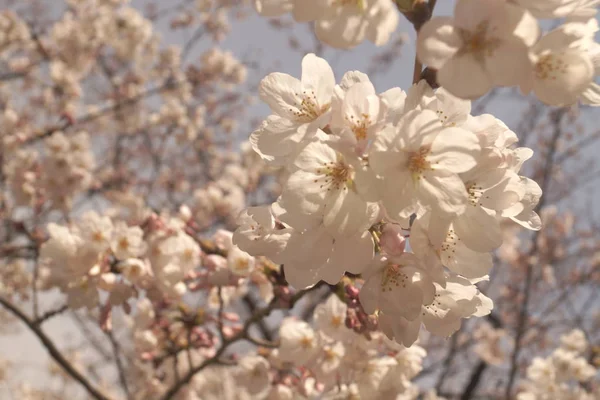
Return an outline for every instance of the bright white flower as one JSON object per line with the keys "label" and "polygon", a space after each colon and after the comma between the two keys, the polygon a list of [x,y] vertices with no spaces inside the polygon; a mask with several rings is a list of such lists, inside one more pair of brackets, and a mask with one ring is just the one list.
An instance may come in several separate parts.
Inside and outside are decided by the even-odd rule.
{"label": "bright white flower", "polygon": [[255,265],[255,258],[249,254],[243,251],[237,246],[233,246],[230,250],[228,254],[228,267],[235,275],[245,277],[249,276],[253,272]]}
{"label": "bright white flower", "polygon": [[539,185],[534,180],[521,176],[520,179],[520,183],[524,189],[524,195],[520,201],[502,212],[503,216],[510,217],[513,221],[526,228],[532,230],[540,230],[542,225],[539,215],[535,211],[536,208],[542,195],[542,191]]}
{"label": "bright white flower", "polygon": [[570,333],[560,336],[561,347],[567,350],[572,351],[578,354],[582,354],[585,350],[587,348],[588,344],[585,334],[582,330],[578,329],[573,329]]}
{"label": "bright white flower", "polygon": [[241,249],[255,256],[265,256],[276,262],[276,257],[285,247],[289,234],[289,229],[276,229],[276,222],[271,210],[271,206],[263,206],[261,207],[251,207],[243,211],[238,218],[238,228],[234,233],[232,238],[233,242]]}
{"label": "bright white flower", "polygon": [[380,260],[366,272],[366,280],[360,291],[360,302],[367,313],[372,314],[379,310],[390,316],[400,316],[412,321],[420,315],[422,306],[429,304],[434,300],[435,288],[432,280],[425,266],[412,254],[405,253],[399,257]]}
{"label": "bright white flower", "polygon": [[315,327],[322,333],[335,340],[344,340],[348,338],[350,331],[345,324],[347,310],[347,306],[335,294],[331,294],[325,303],[319,304],[315,309],[314,313]]}
{"label": "bright white flower", "polygon": [[261,99],[268,104],[274,114],[267,118],[259,129],[251,135],[250,140],[256,152],[260,154],[265,160],[281,162],[300,147],[303,140],[311,138],[316,132],[318,128],[323,128],[329,123],[331,98],[335,84],[335,78],[332,70],[327,61],[312,54],[308,54],[302,60],[302,78],[299,80],[287,74],[279,73],[272,73],[261,81],[259,91]]}
{"label": "bright white flower", "polygon": [[265,358],[257,355],[247,355],[239,361],[238,367],[239,371],[235,378],[239,379],[239,384],[247,390],[250,394],[255,395],[265,392],[269,388],[271,381],[269,372],[270,370],[270,364]]}
{"label": "bright white flower", "polygon": [[137,226],[130,227],[122,222],[116,224],[113,236],[110,245],[114,254],[117,259],[124,260],[128,258],[133,258],[141,256],[145,252],[146,246],[143,238],[144,234],[141,228]]}
{"label": "bright white flower", "polygon": [[322,280],[330,284],[337,284],[346,271],[356,274],[362,273],[373,259],[374,251],[373,239],[368,231],[362,232],[350,237],[333,238],[323,226],[302,232],[295,231],[291,234],[286,248],[281,257],[284,267],[286,279],[294,288],[301,289],[311,286]]}
{"label": "bright white flower", "polygon": [[531,52],[535,61],[534,68],[530,78],[523,81],[521,85],[522,92],[527,93],[532,90],[541,101],[551,106],[562,106],[574,104],[593,82],[594,74],[594,66],[590,50],[594,44],[594,35],[598,28],[596,22],[595,26],[582,23],[567,23],[545,35],[532,47]]}
{"label": "bright white flower", "polygon": [[[378,96],[372,83],[369,80],[356,83],[345,91],[341,106],[337,111],[334,107],[333,112],[332,121],[330,127],[334,132],[338,130],[344,144],[350,145],[355,150],[357,154],[362,154],[367,144],[383,126],[387,110],[386,103]],[[336,86],[336,93],[340,92],[340,87]]]}
{"label": "bright white flower", "polygon": [[89,211],[83,215],[77,225],[78,230],[82,238],[86,241],[86,245],[91,249],[98,252],[101,252],[105,250],[109,247],[109,240],[111,239],[113,228],[113,224],[109,217],[99,215],[94,211]]}
{"label": "bright white flower", "polygon": [[354,154],[343,154],[333,148],[324,140],[319,139],[313,141],[303,148],[294,161],[292,172],[287,181],[282,194],[282,199],[288,212],[298,211],[304,215],[323,215],[323,225],[333,237],[350,237],[369,228],[378,214],[378,207],[376,203],[367,202],[361,195],[367,191],[371,185],[369,178],[373,179],[366,167],[362,165],[360,160]]}
{"label": "bright white flower", "polygon": [[311,366],[311,370],[315,375],[316,379],[327,387],[330,387],[336,384],[337,379],[345,352],[345,346],[340,342],[335,342],[331,344],[324,345]]}
{"label": "bright white flower", "polygon": [[[431,266],[440,263],[455,273],[459,274],[469,279],[474,279],[486,276],[492,268],[492,258],[490,253],[484,252],[477,252],[469,249],[456,233],[453,225],[447,226],[437,224],[439,218],[432,217],[432,213],[428,212],[414,222],[411,228],[410,241],[410,247],[417,255]],[[437,282],[444,282],[440,278],[441,270],[437,269],[435,276]],[[437,238],[442,234],[442,240],[439,244]]]}
{"label": "bright white flower", "polygon": [[[453,95],[443,88],[439,88],[434,91],[426,80],[421,80],[412,86],[407,94],[403,112],[407,112],[413,110],[430,110],[435,112],[443,126],[451,126],[462,127],[470,117],[471,107],[471,102],[457,97]],[[397,112],[396,115],[403,116],[402,112]]]}
{"label": "bright white flower", "polygon": [[463,129],[454,127],[443,127],[436,113],[429,110],[420,111],[414,110],[407,113],[399,122],[398,126],[388,126],[376,137],[369,154],[369,161],[373,171],[382,178],[379,187],[383,205],[392,218],[404,218],[410,215],[417,205],[427,206],[447,215],[454,215],[463,212],[466,208],[468,197],[458,173],[465,172],[474,167],[481,151],[476,135]]}
{"label": "bright white flower", "polygon": [[468,204],[464,213],[458,215],[452,222],[457,235],[463,240],[466,246],[475,251],[486,252],[494,250],[502,244],[502,234],[499,222],[500,213],[517,203],[524,194],[524,188],[519,184],[520,178],[511,170],[496,168],[488,169],[484,166],[479,166],[461,175],[468,195]]}
{"label": "bright white flower", "polygon": [[383,356],[383,357],[367,360],[357,367],[355,380],[361,399],[374,399],[378,397],[382,390],[382,386],[388,373],[393,367],[397,365],[397,361],[393,358],[388,356]]}
{"label": "bright white flower", "polygon": [[289,317],[283,320],[279,331],[280,341],[279,356],[282,361],[289,362],[299,366],[305,365],[310,362],[313,358],[317,356],[321,346],[320,341],[318,336],[308,323]]}
{"label": "bright white flower", "polygon": [[438,70],[437,79],[442,86],[455,95],[464,98],[478,98],[495,86],[512,86],[517,85],[527,78],[532,68],[527,49],[538,39],[539,29],[537,22],[526,10],[502,0],[459,0],[455,6],[454,18],[446,17],[437,17],[432,19],[421,28],[418,39],[418,55],[422,62]]}

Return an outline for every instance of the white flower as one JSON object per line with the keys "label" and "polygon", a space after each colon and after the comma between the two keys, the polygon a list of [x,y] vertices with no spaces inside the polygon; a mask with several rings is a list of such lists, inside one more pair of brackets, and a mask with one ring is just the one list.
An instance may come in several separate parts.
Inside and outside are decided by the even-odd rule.
{"label": "white flower", "polygon": [[572,351],[578,354],[582,354],[585,350],[587,348],[588,344],[585,334],[582,330],[578,329],[574,329],[567,334],[560,336],[561,347],[567,350]]}
{"label": "white flower", "polygon": [[481,96],[494,86],[510,86],[517,85],[526,78],[531,70],[531,62],[528,55],[528,47],[535,43],[539,34],[539,28],[536,21],[527,11],[504,0],[460,0],[456,3],[454,18],[446,17],[437,17],[432,19],[421,28],[418,39],[418,55],[422,62],[438,70],[437,79],[442,86],[455,95],[464,98],[476,98]]}
{"label": "white flower", "polygon": [[326,141],[318,139],[306,145],[294,160],[294,168],[285,185],[282,195],[282,199],[288,212],[298,211],[304,215],[323,215],[323,225],[333,237],[349,237],[368,229],[378,214],[378,207],[376,203],[367,202],[360,194],[366,192],[371,184],[368,178],[375,178],[361,164],[360,160],[353,154],[343,154],[330,146]]}
{"label": "white flower", "polygon": [[243,251],[237,246],[233,246],[230,250],[228,254],[228,267],[234,274],[238,276],[247,277],[253,272],[255,265],[255,258]]}
{"label": "white flower", "polygon": [[243,250],[255,256],[265,256],[275,261],[277,256],[285,247],[289,234],[289,229],[276,229],[276,222],[271,210],[271,206],[264,206],[260,207],[251,207],[243,211],[238,218],[238,227],[234,233],[232,239],[233,243]]}
{"label": "white flower", "polygon": [[524,227],[531,230],[540,230],[542,225],[540,217],[535,211],[536,208],[542,195],[542,191],[539,185],[534,180],[521,176],[520,179],[520,183],[524,190],[524,194],[521,200],[503,211],[502,215],[510,218],[515,222]]}
{"label": "white flower", "polygon": [[302,60],[302,78],[299,80],[287,74],[279,73],[272,73],[261,81],[259,91],[261,99],[268,104],[274,114],[269,117],[258,130],[251,135],[250,140],[256,152],[260,154],[265,160],[280,162],[299,148],[303,139],[312,137],[316,132],[318,128],[323,128],[329,123],[331,98],[335,84],[335,78],[332,70],[327,61],[312,54],[308,54]]}
{"label": "white flower", "polygon": [[481,151],[477,138],[474,134],[461,128],[451,127],[444,128],[435,112],[428,110],[420,111],[414,110],[407,113],[399,122],[398,126],[387,126],[375,139],[369,154],[369,161],[373,171],[382,178],[379,186],[382,202],[391,218],[406,217],[411,214],[417,204],[431,207],[443,214],[454,215],[464,211],[468,200],[464,185],[458,174],[469,170],[476,165],[476,161]]}
{"label": "white flower", "polygon": [[287,246],[281,257],[284,268],[286,279],[295,288],[300,289],[311,286],[323,280],[330,284],[337,284],[346,271],[356,274],[363,272],[373,258],[374,252],[373,239],[368,231],[362,232],[350,237],[333,238],[322,225],[303,232],[294,231],[290,236]]}
{"label": "white flower", "polygon": [[336,342],[322,346],[321,350],[312,365],[311,370],[315,375],[316,379],[327,387],[330,387],[336,384],[337,379],[345,352],[345,346],[340,342]]}
{"label": "white flower", "polygon": [[257,355],[245,355],[239,362],[238,367],[239,371],[235,378],[240,379],[239,384],[245,388],[250,394],[254,395],[265,392],[270,387],[270,377],[269,373],[270,369],[270,364],[265,358]]}
{"label": "white flower", "polygon": [[594,74],[594,66],[590,50],[594,43],[594,35],[597,30],[597,22],[595,26],[582,23],[567,23],[545,35],[532,47],[531,51],[535,60],[534,69],[529,79],[524,80],[521,85],[522,92],[527,93],[532,90],[541,101],[551,106],[562,106],[574,104],[593,82]]}
{"label": "white flower", "polygon": [[[476,279],[486,276],[492,267],[492,258],[489,252],[477,252],[468,248],[454,229],[453,225],[447,226],[438,224],[439,219],[429,212],[416,219],[411,228],[409,243],[411,248],[417,255],[431,266],[440,263],[452,271],[469,279]],[[429,267],[436,272],[431,274],[436,277],[436,281],[443,282],[440,276],[444,274],[439,268]],[[438,243],[438,236],[442,236],[442,241]]]}
{"label": "white flower", "polygon": [[346,304],[341,301],[335,294],[331,294],[325,303],[319,304],[315,309],[314,313],[315,327],[322,333],[335,340],[344,340],[348,338],[350,331],[345,324],[347,308]]}
{"label": "white flower", "polygon": [[111,239],[113,228],[113,224],[109,217],[99,215],[94,211],[88,211],[82,216],[80,221],[78,221],[77,227],[82,238],[86,241],[86,245],[92,250],[99,252],[106,250],[109,246],[109,240]]}
{"label": "white flower", "polygon": [[377,261],[366,274],[366,280],[360,291],[360,302],[367,313],[372,314],[379,310],[391,316],[399,316],[412,321],[420,315],[422,306],[429,304],[433,301],[435,294],[435,286],[425,267],[413,254],[405,253],[398,257]]}
{"label": "white flower", "polygon": [[122,260],[129,258],[134,258],[140,256],[145,252],[146,246],[143,239],[144,233],[141,228],[137,226],[130,227],[122,222],[118,222],[115,227],[113,236],[110,245],[113,252],[116,258]]}
{"label": "white flower", "polygon": [[[368,81],[357,82],[345,91],[341,106],[337,111],[334,107],[332,111],[334,113],[330,127],[333,131],[338,130],[342,140],[356,150],[356,154],[361,154],[369,140],[373,139],[375,135],[385,122],[386,111],[387,111],[386,103],[378,96],[372,83]],[[340,92],[339,85],[336,89],[336,94]]]}
{"label": "white flower", "polygon": [[279,332],[280,340],[279,357],[282,361],[292,363],[297,366],[307,365],[318,353],[321,347],[319,337],[308,323],[289,317],[283,320]]}
{"label": "white flower", "polygon": [[524,194],[524,188],[519,184],[520,178],[510,170],[499,168],[487,169],[483,166],[479,166],[468,172],[461,174],[468,196],[468,204],[464,213],[457,216],[452,222],[457,235],[463,240],[466,246],[475,251],[486,252],[494,250],[502,244],[502,234],[499,222],[500,213],[517,203]]}

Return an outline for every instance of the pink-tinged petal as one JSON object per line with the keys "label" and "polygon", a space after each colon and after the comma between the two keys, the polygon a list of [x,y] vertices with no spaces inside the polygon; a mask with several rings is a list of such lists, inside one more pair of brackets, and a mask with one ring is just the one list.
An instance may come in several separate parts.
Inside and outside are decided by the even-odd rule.
{"label": "pink-tinged petal", "polygon": [[310,90],[314,91],[318,105],[321,107],[325,106],[331,103],[331,99],[335,85],[335,77],[332,69],[326,60],[322,59],[311,53],[306,55],[302,61],[302,74],[301,81],[303,90]]}
{"label": "pink-tinged petal", "polygon": [[454,95],[464,99],[475,99],[480,97],[489,91],[493,85],[492,80],[488,73],[485,69],[483,63],[476,58],[472,53],[466,53],[462,54],[457,54],[445,63],[438,71],[438,82],[450,92]]}
{"label": "pink-tinged petal", "polygon": [[442,67],[449,59],[453,57],[458,50],[462,46],[462,42],[453,25],[454,21],[449,17],[436,17],[427,22],[420,30],[417,41],[417,54],[421,62],[433,68],[438,69]]}
{"label": "pink-tinged petal", "polygon": [[481,207],[469,204],[464,214],[460,215],[454,222],[454,227],[458,236],[468,248],[478,252],[489,252],[501,246],[503,240],[499,222],[496,216]]}
{"label": "pink-tinged petal", "polygon": [[273,112],[283,117],[294,120],[298,112],[299,100],[297,94],[301,92],[301,84],[299,80],[287,74],[281,73],[271,73],[262,80],[259,87],[259,94],[261,99],[268,104]]}
{"label": "pink-tinged petal", "polygon": [[433,168],[441,168],[456,173],[460,173],[468,171],[476,165],[481,152],[479,141],[475,134],[464,129],[458,128],[446,128],[439,133],[435,138],[431,146],[431,153],[428,157],[429,161],[434,164]]}
{"label": "pink-tinged petal", "polygon": [[456,215],[464,212],[467,202],[467,193],[463,182],[456,174],[443,170],[434,170],[432,171],[426,171],[418,182],[417,187],[418,198],[423,199],[425,204],[431,206],[433,209],[443,213]]}

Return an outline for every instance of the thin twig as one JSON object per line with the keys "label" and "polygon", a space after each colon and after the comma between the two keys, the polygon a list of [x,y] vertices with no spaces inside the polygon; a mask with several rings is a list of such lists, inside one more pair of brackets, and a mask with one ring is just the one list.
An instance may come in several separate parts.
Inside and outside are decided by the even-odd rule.
{"label": "thin twig", "polygon": [[[246,321],[241,331],[229,338],[225,339],[213,357],[207,359],[196,367],[191,369],[185,376],[175,382],[166,392],[163,396],[161,400],[170,400],[178,393],[181,388],[190,382],[193,377],[207,367],[221,362],[219,359],[232,344],[248,337],[248,333],[250,328],[253,324],[266,317],[274,310],[280,307],[278,299],[273,299],[269,305],[259,310]],[[309,292],[319,288],[325,283],[321,282],[311,288],[299,291],[290,299],[289,308],[293,308],[294,304]]]}
{"label": "thin twig", "polygon": [[57,309],[49,311],[43,314],[32,322],[37,326],[38,326],[55,316],[60,314],[68,310],[68,305],[63,305],[63,306]]}
{"label": "thin twig", "polygon": [[121,354],[121,350],[120,346],[114,335],[112,331],[105,332],[111,343],[116,366],[118,372],[119,380],[127,399],[132,399],[132,397],[128,384],[125,371],[125,366],[124,366],[120,356]]}
{"label": "thin twig", "polygon": [[17,307],[7,300],[0,296],[0,303],[8,310],[25,324],[37,336],[49,353],[52,358],[61,366],[64,371],[83,386],[92,398],[99,400],[110,400],[110,398],[95,387],[65,358],[52,341],[41,329],[38,325],[37,325]]}

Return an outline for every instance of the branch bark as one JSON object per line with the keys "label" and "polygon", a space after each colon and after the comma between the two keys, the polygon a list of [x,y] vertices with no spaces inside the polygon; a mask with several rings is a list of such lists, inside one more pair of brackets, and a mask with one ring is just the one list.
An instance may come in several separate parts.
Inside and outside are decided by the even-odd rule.
{"label": "branch bark", "polygon": [[64,371],[83,386],[92,398],[98,400],[111,400],[111,398],[104,394],[83,376],[63,355],[48,336],[44,333],[40,327],[16,306],[6,299],[0,296],[0,303],[9,311],[24,323],[38,338],[54,360],[59,364]]}

